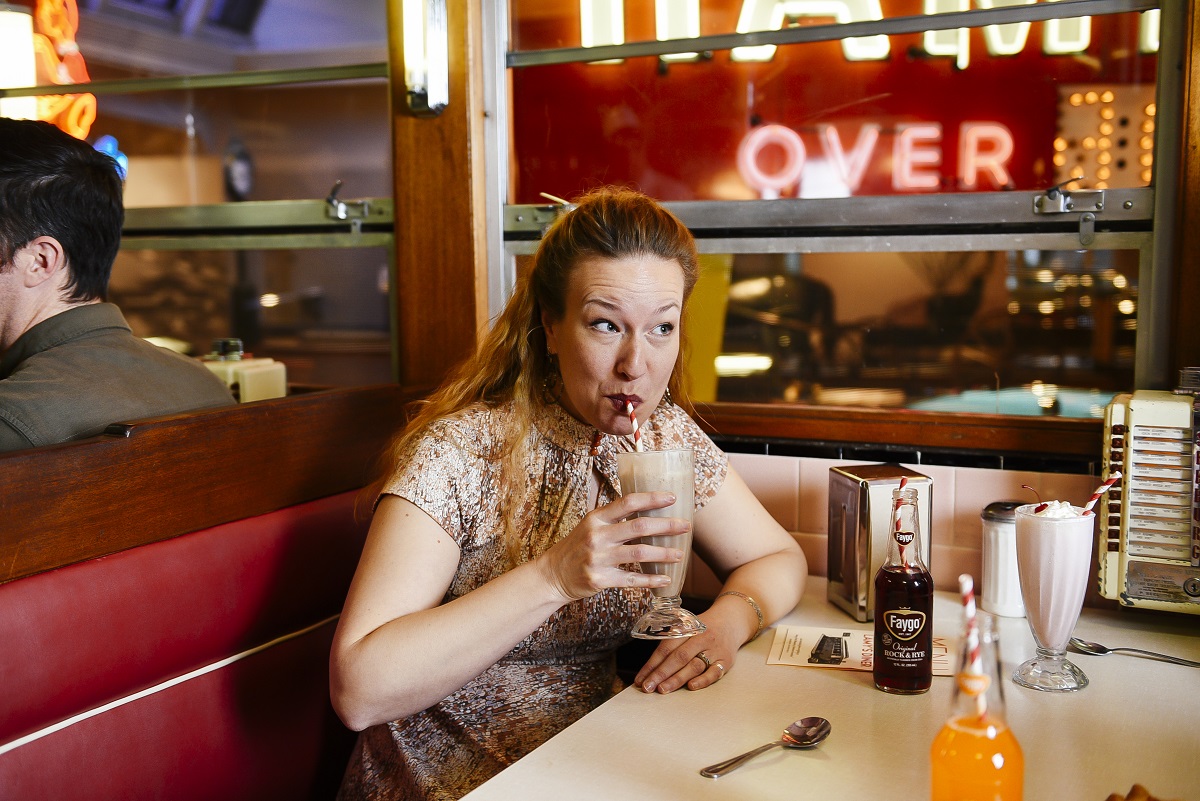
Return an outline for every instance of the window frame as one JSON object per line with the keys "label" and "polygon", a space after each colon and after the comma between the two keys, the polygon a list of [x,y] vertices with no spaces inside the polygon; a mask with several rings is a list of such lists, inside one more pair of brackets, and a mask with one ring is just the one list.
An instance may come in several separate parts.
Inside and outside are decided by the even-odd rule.
{"label": "window frame", "polygon": [[[1072,248],[1072,230],[1080,219],[1033,219],[1029,192],[847,198],[830,201],[703,201],[666,204],[696,233],[701,252],[745,252],[786,247],[814,253],[877,246],[892,250],[979,249],[983,242],[972,226],[1021,218],[1016,230],[994,239],[993,245],[1005,238],[1010,247]],[[886,446],[1097,459],[1103,422],[1099,420],[893,410],[873,410],[776,403],[753,404],[716,402],[699,407],[701,422],[714,434],[763,442],[784,440],[853,444],[866,442]],[[1158,72],[1155,182],[1142,190],[1107,190],[1107,219],[1097,221],[1096,248],[1136,246],[1140,253],[1140,297],[1135,365],[1135,388],[1168,388],[1181,314],[1170,288],[1193,279],[1179,275],[1176,226],[1181,198],[1179,176],[1187,95],[1176,71],[1160,66]],[[838,25],[819,25],[775,31],[548,51],[502,52],[505,68],[761,44],[782,44],[878,34],[969,27],[1064,16],[1059,3],[1040,4]],[[488,282],[489,313],[495,316],[515,281],[515,255],[534,250],[539,227],[544,228],[556,211],[554,206],[519,206],[505,203],[507,142],[498,133],[507,129],[508,99],[497,94],[489,97],[505,125],[490,133],[488,144],[489,269]],[[1190,13],[1181,0],[1086,0],[1070,4],[1077,13],[1121,13],[1161,8],[1163,17],[1159,63],[1168,65],[1190,57],[1189,25],[1174,24]],[[498,54],[486,44],[494,40],[505,51],[508,5],[502,0],[485,4],[484,64],[496,64]],[[932,239],[925,233],[897,246],[907,226],[941,216],[945,234]],[[855,237],[827,235],[837,221],[871,219]],[[1129,202],[1138,211],[1124,224],[1116,222],[1114,211]],[[752,228],[760,236],[736,237],[732,228]],[[492,77],[493,91],[508,84]],[[962,219],[956,215],[965,204],[969,209]]]}

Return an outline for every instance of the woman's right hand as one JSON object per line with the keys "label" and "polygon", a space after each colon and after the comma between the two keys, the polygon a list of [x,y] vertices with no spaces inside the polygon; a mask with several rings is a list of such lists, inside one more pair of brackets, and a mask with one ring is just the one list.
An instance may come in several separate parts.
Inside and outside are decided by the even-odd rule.
{"label": "woman's right hand", "polygon": [[638,512],[668,507],[674,503],[674,494],[666,492],[631,493],[587,514],[569,534],[541,555],[538,562],[547,579],[568,602],[584,598],[610,587],[661,587],[669,584],[669,577],[629,570],[622,567],[642,562],[679,562],[686,556],[680,548],[655,546],[631,541],[650,536],[680,535],[688,532],[689,522],[679,518],[633,516]]}

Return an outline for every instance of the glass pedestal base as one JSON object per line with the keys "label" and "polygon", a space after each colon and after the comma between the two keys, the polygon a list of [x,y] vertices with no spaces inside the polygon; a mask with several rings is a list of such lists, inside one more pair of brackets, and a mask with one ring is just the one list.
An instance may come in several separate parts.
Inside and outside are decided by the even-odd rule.
{"label": "glass pedestal base", "polygon": [[681,638],[693,636],[706,630],[705,626],[694,614],[682,608],[679,596],[665,598],[655,596],[652,602],[652,608],[636,622],[631,633],[634,638],[652,640]]}
{"label": "glass pedestal base", "polygon": [[1013,673],[1013,680],[1016,684],[1032,689],[1047,692],[1073,692],[1083,689],[1089,684],[1089,680],[1082,670],[1065,658],[1065,652],[1051,652],[1038,647],[1037,656],[1021,664]]}

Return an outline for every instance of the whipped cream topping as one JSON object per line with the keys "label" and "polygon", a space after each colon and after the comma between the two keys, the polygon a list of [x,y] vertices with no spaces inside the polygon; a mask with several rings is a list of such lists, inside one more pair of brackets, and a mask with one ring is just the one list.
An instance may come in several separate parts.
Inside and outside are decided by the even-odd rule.
{"label": "whipped cream topping", "polygon": [[1035,516],[1051,518],[1068,518],[1083,517],[1083,510],[1072,506],[1069,502],[1053,500],[1044,503],[1045,508],[1035,512]]}

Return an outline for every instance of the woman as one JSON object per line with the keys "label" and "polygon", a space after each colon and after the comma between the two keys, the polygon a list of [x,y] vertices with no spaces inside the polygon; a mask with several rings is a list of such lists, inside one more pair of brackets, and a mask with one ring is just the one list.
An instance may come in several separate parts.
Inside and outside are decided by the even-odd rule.
{"label": "woman", "polygon": [[670,399],[682,395],[681,318],[698,273],[694,241],[676,217],[642,194],[604,189],[586,196],[548,230],[531,268],[479,351],[436,393],[396,443],[366,544],[333,642],[330,694],[344,723],[362,732],[342,788],[342,798],[456,799],[610,697],[617,687],[613,654],[666,577],[641,573],[639,562],[676,562],[688,557],[679,549],[637,544],[637,537],[685,533],[685,520],[627,517],[674,502],[668,493],[619,494],[613,453],[633,448],[627,404],[632,404],[647,448],[691,447],[697,466],[693,547],[724,580],[723,593],[701,617],[708,628],[701,636],[661,643],[634,680],[646,693],[706,688],[733,668],[738,648],[797,603],[806,573],[805,559],[791,537],[770,517],[702,431]]}

